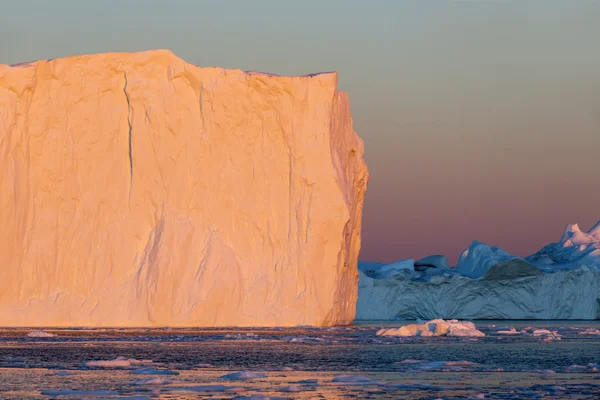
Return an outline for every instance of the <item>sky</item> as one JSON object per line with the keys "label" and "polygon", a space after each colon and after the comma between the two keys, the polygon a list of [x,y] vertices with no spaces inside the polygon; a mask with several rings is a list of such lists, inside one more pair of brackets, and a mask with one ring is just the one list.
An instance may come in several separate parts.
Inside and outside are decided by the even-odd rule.
{"label": "sky", "polygon": [[515,255],[526,256],[559,239],[565,224],[577,222],[588,230],[600,217],[600,0],[500,0],[496,1],[306,0],[301,1],[257,0],[249,1],[119,0],[0,0],[0,64],[7,64],[81,54],[166,48],[193,64],[293,75],[324,71],[338,71],[340,89],[349,93],[355,129],[365,142],[365,157],[371,176],[365,201],[361,260],[386,262],[435,254],[448,255],[452,264],[473,239],[500,246]]}

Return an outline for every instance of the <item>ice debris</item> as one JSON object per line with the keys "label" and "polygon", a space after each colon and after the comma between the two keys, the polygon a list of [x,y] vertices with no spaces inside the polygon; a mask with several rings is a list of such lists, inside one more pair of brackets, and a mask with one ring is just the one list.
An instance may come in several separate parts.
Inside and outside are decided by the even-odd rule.
{"label": "ice debris", "polygon": [[377,332],[377,336],[392,336],[407,337],[418,336],[422,337],[443,336],[476,337],[486,336],[483,332],[479,331],[471,321],[465,321],[436,319],[420,324],[412,324],[396,328],[382,329]]}

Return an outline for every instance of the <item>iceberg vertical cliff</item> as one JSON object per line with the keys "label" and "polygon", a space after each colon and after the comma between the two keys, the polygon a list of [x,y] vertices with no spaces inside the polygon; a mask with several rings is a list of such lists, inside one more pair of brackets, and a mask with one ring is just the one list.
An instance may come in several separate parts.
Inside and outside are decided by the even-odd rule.
{"label": "iceberg vertical cliff", "polygon": [[300,77],[284,77],[215,68],[200,68],[187,63],[165,50],[130,54],[104,54],[34,62],[11,67],[0,65],[0,220],[0,325],[39,326],[218,326],[329,325],[350,323],[354,319],[358,276],[356,266],[360,243],[361,213],[368,175],[363,159],[363,144],[352,128],[347,95],[337,90],[337,74],[329,73]]}

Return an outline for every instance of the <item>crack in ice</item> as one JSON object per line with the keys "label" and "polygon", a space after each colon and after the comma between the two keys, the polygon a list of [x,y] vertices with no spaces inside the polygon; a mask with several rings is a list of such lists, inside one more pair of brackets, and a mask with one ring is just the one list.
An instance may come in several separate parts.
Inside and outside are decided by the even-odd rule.
{"label": "crack in ice", "polygon": [[129,199],[130,202],[131,192],[133,180],[133,171],[132,148],[132,128],[133,130],[131,119],[131,105],[129,96],[127,92],[128,82],[126,73],[124,73],[124,78],[125,82],[123,90],[124,94],[126,98],[128,110],[127,119],[129,129],[128,132],[128,151],[130,171]]}

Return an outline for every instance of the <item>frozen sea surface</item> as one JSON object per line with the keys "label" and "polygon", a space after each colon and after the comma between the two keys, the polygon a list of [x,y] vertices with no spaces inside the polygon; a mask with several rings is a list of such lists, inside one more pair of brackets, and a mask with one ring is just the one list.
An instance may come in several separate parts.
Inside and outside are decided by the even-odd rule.
{"label": "frozen sea surface", "polygon": [[[600,399],[600,321],[476,321],[477,328],[487,335],[479,338],[437,337],[400,338],[375,336],[381,327],[398,327],[406,322],[384,323],[372,322],[337,328],[187,329],[0,329],[0,399],[303,399],[520,399],[551,398]],[[552,335],[533,335],[539,329],[547,329]]]}

